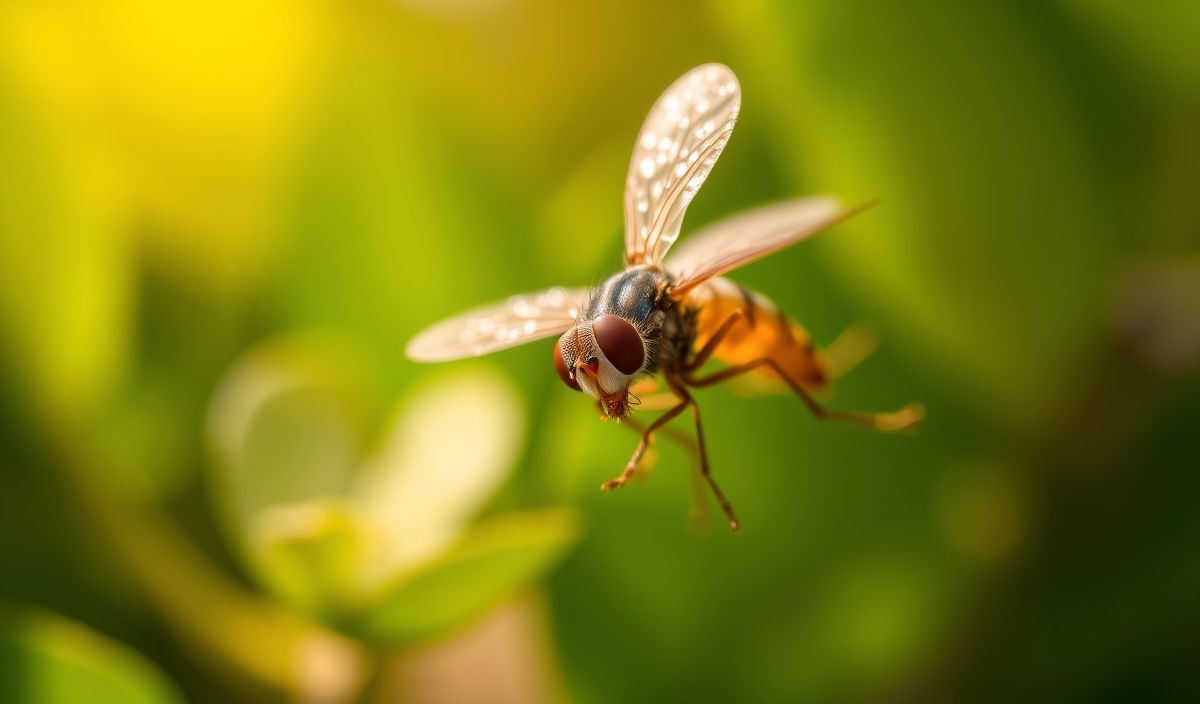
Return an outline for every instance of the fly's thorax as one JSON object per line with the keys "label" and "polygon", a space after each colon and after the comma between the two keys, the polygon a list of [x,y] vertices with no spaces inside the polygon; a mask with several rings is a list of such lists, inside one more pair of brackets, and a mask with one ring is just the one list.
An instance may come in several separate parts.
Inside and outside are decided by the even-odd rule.
{"label": "fly's thorax", "polygon": [[652,315],[670,305],[670,299],[665,295],[671,281],[664,271],[656,267],[644,265],[630,268],[612,275],[591,292],[583,312],[583,320],[594,320],[604,314],[616,315],[638,326],[649,323]]}

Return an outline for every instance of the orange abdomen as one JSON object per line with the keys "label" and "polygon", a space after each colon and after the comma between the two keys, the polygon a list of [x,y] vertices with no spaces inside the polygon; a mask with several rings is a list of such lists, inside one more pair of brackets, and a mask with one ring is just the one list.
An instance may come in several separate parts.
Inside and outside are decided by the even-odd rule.
{"label": "orange abdomen", "polygon": [[[770,299],[724,278],[715,278],[698,286],[688,295],[687,304],[697,310],[697,330],[696,349],[700,349],[730,315],[739,309],[746,318],[730,329],[713,353],[717,359],[731,365],[744,363],[767,357],[775,360],[792,380],[806,387],[820,389],[826,385],[828,378],[826,366],[804,329],[781,312]],[[765,365],[758,370],[769,377],[777,376],[771,367]]]}

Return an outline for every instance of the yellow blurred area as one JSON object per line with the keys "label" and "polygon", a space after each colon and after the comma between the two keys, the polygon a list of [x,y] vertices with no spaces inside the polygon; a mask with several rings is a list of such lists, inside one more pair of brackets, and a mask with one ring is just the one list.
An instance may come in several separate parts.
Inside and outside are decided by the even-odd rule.
{"label": "yellow blurred area", "polygon": [[[48,142],[63,149],[73,162],[63,167],[81,173],[80,194],[112,211],[121,225],[136,224],[151,255],[158,257],[173,275],[205,285],[236,290],[252,282],[277,243],[286,170],[295,160],[296,139],[307,129],[314,93],[325,79],[338,17],[323,3],[253,2],[158,3],[133,1],[116,4],[101,2],[6,3],[0,11],[0,51],[4,52],[6,83],[34,113],[31,118]],[[127,236],[123,226],[112,237]]]}

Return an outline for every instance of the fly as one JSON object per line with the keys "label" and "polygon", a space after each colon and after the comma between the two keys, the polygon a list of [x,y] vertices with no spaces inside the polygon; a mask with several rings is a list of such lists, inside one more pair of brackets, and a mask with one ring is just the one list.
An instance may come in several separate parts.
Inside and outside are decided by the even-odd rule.
{"label": "fly", "polygon": [[[813,396],[864,353],[841,344],[842,355],[816,349],[804,329],[785,315],[768,298],[721,275],[800,241],[863,210],[864,206],[844,210],[832,197],[813,197],[761,206],[711,224],[666,256],[678,237],[684,213],[727,144],[740,110],[740,86],[730,68],[710,63],[688,71],[665,91],[650,111],[636,141],[625,188],[625,268],[593,289],[552,288],[463,313],[424,330],[407,345],[406,354],[417,362],[437,362],[481,355],[558,334],[552,361],[564,384],[593,398],[603,416],[629,420],[634,385],[640,390],[659,375],[665,384],[666,411],[639,431],[642,436],[623,472],[601,486],[606,492],[621,487],[630,479],[658,429],[690,409],[694,422],[700,470],[734,531],[740,528],[734,510],[710,472],[699,407],[690,391],[751,373],[780,380],[820,419],[843,421],[884,432],[904,431],[922,420],[924,410],[914,403],[892,413],[853,413],[826,408]],[[712,358],[726,365],[715,372],[701,371]]]}

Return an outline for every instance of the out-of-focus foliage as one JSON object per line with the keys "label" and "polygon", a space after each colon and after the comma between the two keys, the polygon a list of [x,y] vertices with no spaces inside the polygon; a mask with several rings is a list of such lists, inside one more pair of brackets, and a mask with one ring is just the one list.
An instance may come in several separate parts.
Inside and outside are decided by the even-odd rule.
{"label": "out-of-focus foliage", "polygon": [[[260,580],[280,599],[312,617],[369,640],[394,645],[441,633],[472,617],[545,569],[576,536],[575,519],[562,508],[495,518],[469,528],[468,522],[511,471],[523,431],[523,415],[510,384],[483,370],[455,376],[411,394],[377,450],[364,454],[348,372],[313,337],[267,341],[241,359],[220,386],[210,413],[210,432],[216,455],[217,513],[225,519],[227,530]],[[462,442],[463,428],[472,428],[470,442]]]}
{"label": "out-of-focus foliage", "polygon": [[0,617],[0,668],[6,699],[13,701],[35,701],[56,702],[87,701],[99,704],[168,704],[182,701],[176,690],[162,674],[139,655],[77,624],[56,616],[36,612],[20,613],[7,610]]}
{"label": "out-of-focus foliage", "polygon": [[[883,3],[862,0],[555,3],[548,0],[136,2],[0,0],[0,534],[0,600],[60,614],[5,622],[0,682],[146,681],[156,700],[387,700],[396,692],[460,692],[463,677],[510,677],[494,690],[524,701],[555,691],[576,701],[1168,701],[1197,699],[1200,459],[1193,436],[1200,419],[1200,11],[1184,0],[1146,4],[1096,0]],[[729,147],[688,213],[683,236],[713,218],[771,199],[821,192],[879,205],[825,235],[735,273],[827,342],[859,320],[881,332],[880,350],[837,385],[831,406],[886,410],[922,401],[929,417],[918,436],[883,436],[814,421],[793,397],[700,391],[712,466],[745,524],[741,534],[689,530],[689,508],[711,503],[694,476],[693,456],[663,437],[653,471],[612,496],[595,489],[624,465],[637,437],[561,386],[550,369],[548,342],[437,370],[404,361],[403,342],[439,317],[519,291],[596,282],[620,264],[621,190],[633,138],[654,97],[685,69],[708,60],[729,64],[741,79],[744,109]],[[84,656],[55,642],[62,617],[96,631]],[[489,619],[516,612],[520,621],[496,630]],[[522,608],[490,609],[518,591]],[[19,700],[54,700],[22,688]]]}

